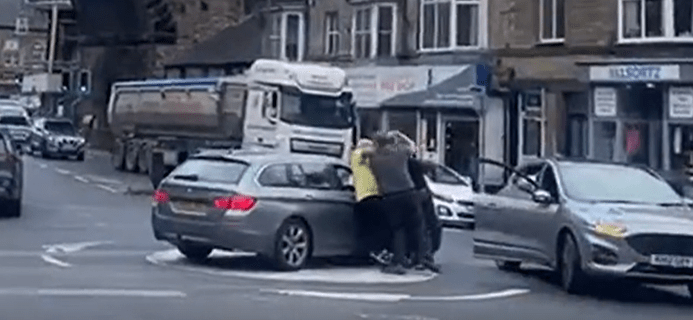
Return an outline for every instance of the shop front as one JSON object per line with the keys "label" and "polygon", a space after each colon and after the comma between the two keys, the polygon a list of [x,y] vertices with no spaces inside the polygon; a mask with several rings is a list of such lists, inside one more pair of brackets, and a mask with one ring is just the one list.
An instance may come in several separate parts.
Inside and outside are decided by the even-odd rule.
{"label": "shop front", "polygon": [[588,157],[593,159],[641,164],[660,170],[683,170],[693,165],[693,65],[667,64],[642,64],[609,64],[589,66],[590,96],[588,143]]}
{"label": "shop front", "polygon": [[[378,130],[400,130],[419,144],[419,153],[423,158],[447,165],[461,174],[477,180],[479,167],[477,159],[481,156],[504,162],[505,141],[504,136],[505,113],[502,99],[488,97],[482,88],[476,86],[476,68],[470,65],[454,66],[371,67],[365,69],[347,70],[361,118],[361,129],[363,136],[368,136]],[[484,172],[485,183],[490,185],[502,183],[503,173],[494,168]]]}

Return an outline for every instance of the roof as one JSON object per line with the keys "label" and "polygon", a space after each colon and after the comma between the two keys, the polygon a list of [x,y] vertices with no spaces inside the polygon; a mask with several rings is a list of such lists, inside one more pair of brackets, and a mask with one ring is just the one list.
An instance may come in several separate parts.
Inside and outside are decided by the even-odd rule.
{"label": "roof", "polygon": [[250,63],[257,59],[262,58],[262,39],[261,35],[263,31],[261,20],[257,15],[252,15],[238,25],[227,27],[211,38],[198,44],[190,50],[184,53],[176,59],[166,64],[168,66],[189,66],[212,65],[222,65],[242,63]]}
{"label": "roof", "polygon": [[[5,26],[14,26],[16,23],[16,18],[23,12],[25,16],[29,18],[29,26],[32,28],[46,28],[48,24],[47,16],[40,14],[35,10],[33,10],[24,4],[24,0],[0,0],[0,25]],[[23,7],[25,7],[23,11]]]}
{"label": "roof", "polygon": [[271,150],[205,150],[191,157],[217,157],[230,160],[238,160],[250,163],[263,164],[275,162],[291,162],[291,161],[300,163],[305,162],[326,162],[339,163],[343,164],[342,160],[331,156],[322,155],[291,153],[284,153]]}
{"label": "roof", "polygon": [[193,78],[177,79],[157,79],[138,81],[118,82],[114,84],[117,87],[151,87],[174,86],[213,86],[217,85],[221,82],[227,81],[231,81],[235,79],[241,80],[245,76],[241,75],[233,75],[235,76],[217,77]]}

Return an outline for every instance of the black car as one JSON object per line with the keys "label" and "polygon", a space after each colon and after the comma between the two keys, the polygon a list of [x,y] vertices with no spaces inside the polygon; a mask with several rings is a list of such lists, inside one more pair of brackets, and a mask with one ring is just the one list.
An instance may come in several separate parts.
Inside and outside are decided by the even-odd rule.
{"label": "black car", "polygon": [[22,109],[3,107],[0,110],[0,133],[4,133],[11,141],[15,150],[22,151],[28,144],[31,134],[31,121],[27,113]]}
{"label": "black car", "polygon": [[85,143],[85,139],[81,137],[72,122],[66,119],[40,118],[34,121],[34,126],[30,144],[30,151],[35,154],[37,153],[42,157],[46,158],[53,157],[75,157],[79,161],[84,161]]}
{"label": "black car", "polygon": [[21,213],[21,207],[23,179],[23,164],[22,159],[12,146],[11,139],[0,132],[0,214],[11,217],[19,217]]}

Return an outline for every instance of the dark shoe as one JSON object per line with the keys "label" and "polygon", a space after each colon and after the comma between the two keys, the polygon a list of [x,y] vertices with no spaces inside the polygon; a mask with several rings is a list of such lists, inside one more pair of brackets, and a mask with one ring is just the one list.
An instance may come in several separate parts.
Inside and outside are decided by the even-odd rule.
{"label": "dark shoe", "polygon": [[388,274],[400,275],[404,275],[406,274],[406,270],[403,266],[399,265],[387,265],[389,266],[385,266],[382,270],[383,273]]}
{"label": "dark shoe", "polygon": [[431,261],[426,261],[422,264],[424,268],[429,270],[435,273],[441,273],[441,266]]}

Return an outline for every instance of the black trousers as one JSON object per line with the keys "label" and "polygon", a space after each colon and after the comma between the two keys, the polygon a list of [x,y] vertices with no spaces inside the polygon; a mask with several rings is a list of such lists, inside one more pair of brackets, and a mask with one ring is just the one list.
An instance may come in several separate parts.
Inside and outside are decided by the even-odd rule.
{"label": "black trousers", "polygon": [[441,243],[441,229],[440,223],[435,211],[432,194],[427,190],[421,190],[420,195],[421,211],[423,223],[423,229],[425,244],[426,245],[424,255],[431,259],[433,255],[439,248]]}
{"label": "black trousers", "polygon": [[390,230],[384,208],[382,206],[382,197],[378,196],[372,196],[361,200],[355,206],[356,231],[357,247],[358,252],[365,255],[371,252],[381,250],[388,247],[390,235]]}
{"label": "black trousers", "polygon": [[386,214],[391,240],[390,244],[393,255],[392,263],[402,265],[405,263],[405,259],[407,252],[413,249],[417,252],[425,247],[420,243],[423,237],[420,231],[422,231],[422,223],[420,209],[417,192],[413,190],[383,196],[382,204],[383,209]]}

